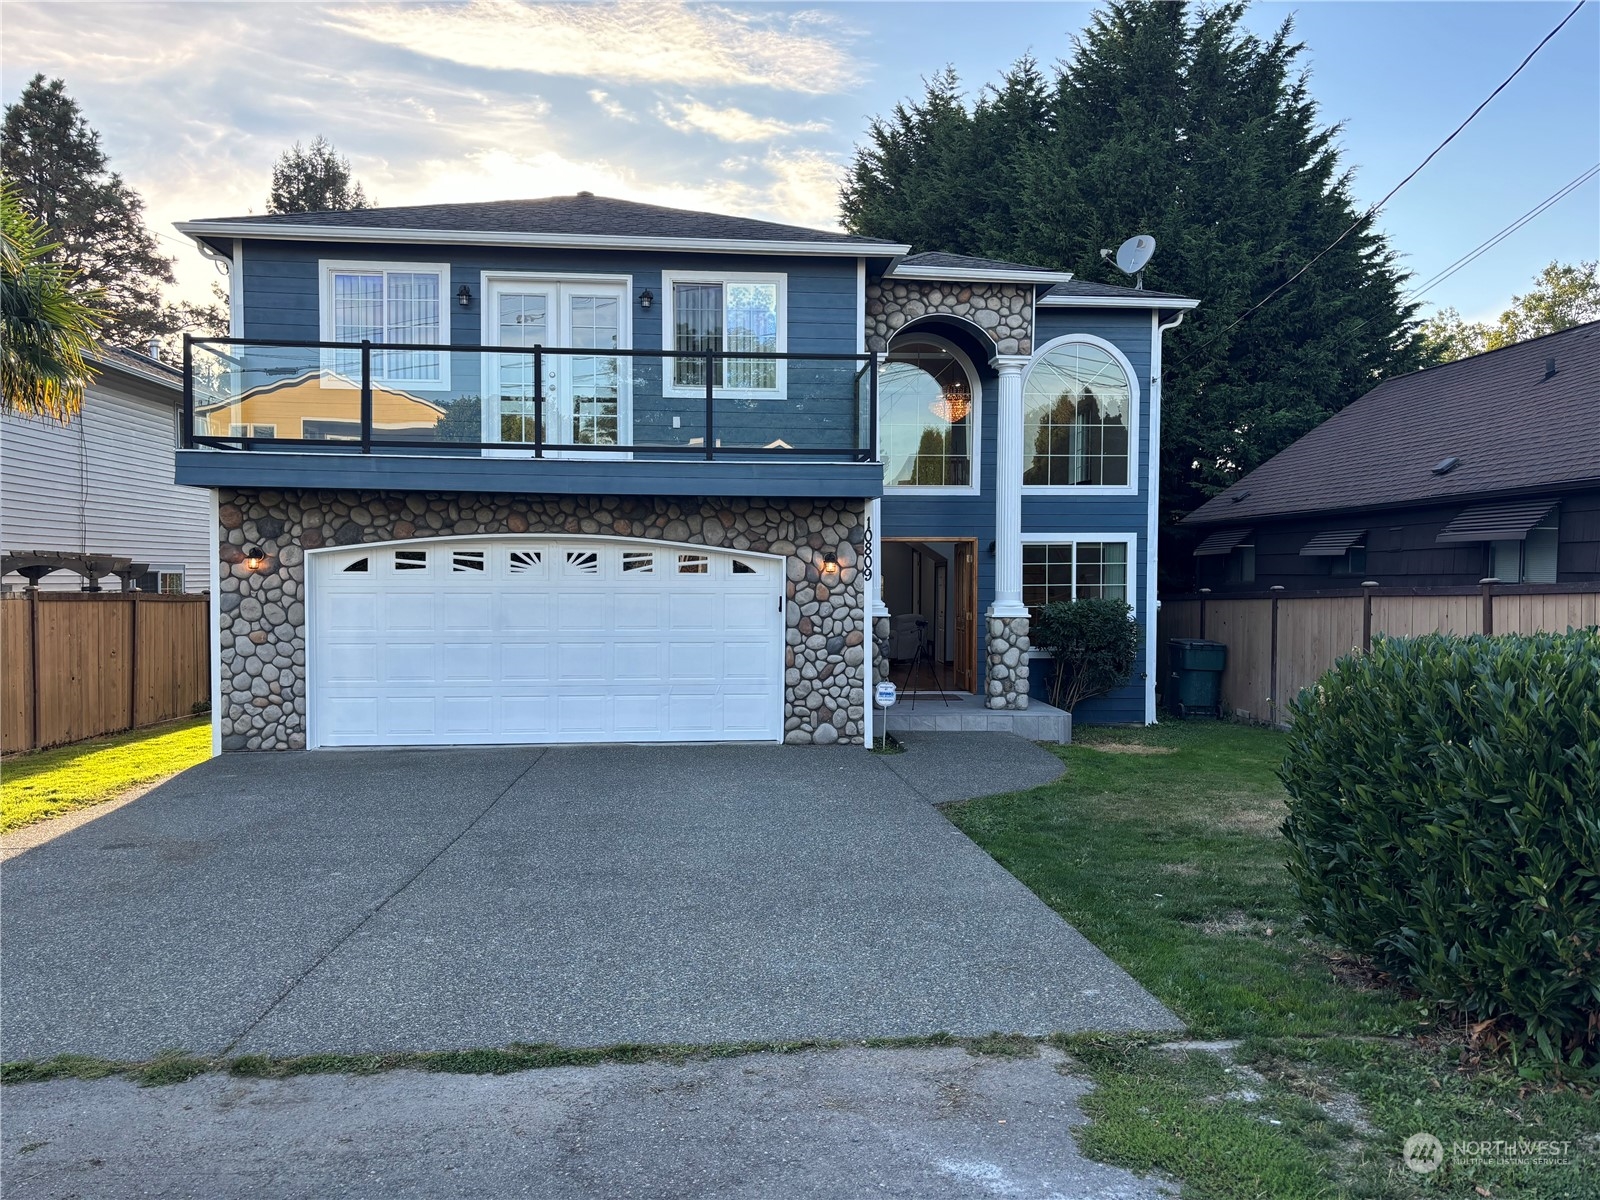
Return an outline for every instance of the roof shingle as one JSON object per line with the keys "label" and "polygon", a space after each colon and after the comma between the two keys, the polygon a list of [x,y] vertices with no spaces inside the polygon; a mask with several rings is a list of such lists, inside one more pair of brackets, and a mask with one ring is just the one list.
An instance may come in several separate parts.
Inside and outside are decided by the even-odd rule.
{"label": "roof shingle", "polygon": [[[1207,525],[1266,517],[1365,509],[1600,481],[1600,321],[1385,381],[1189,515],[1187,523]],[[1460,462],[1445,474],[1434,474],[1433,467],[1454,456]]]}
{"label": "roof shingle", "polygon": [[204,221],[292,228],[296,226],[360,229],[401,229],[430,231],[589,236],[626,236],[671,239],[776,240],[845,245],[882,245],[880,240],[741,217],[678,209],[582,193],[533,199],[373,208],[361,210],[214,218]]}

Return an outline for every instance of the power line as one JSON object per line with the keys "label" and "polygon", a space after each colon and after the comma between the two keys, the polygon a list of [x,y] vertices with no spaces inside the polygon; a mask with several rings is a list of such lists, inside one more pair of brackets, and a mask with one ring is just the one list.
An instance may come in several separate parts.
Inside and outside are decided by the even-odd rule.
{"label": "power line", "polygon": [[1423,283],[1407,290],[1403,298],[1410,301],[1419,298],[1513,234],[1600,173],[1600,163],[1597,163],[1485,241]]}
{"label": "power line", "polygon": [[[1303,276],[1308,270],[1340,244],[1353,232],[1376,215],[1393,196],[1413,179],[1481,113],[1527,66],[1545,45],[1549,43],[1584,5],[1588,0],[1578,0],[1577,4],[1528,54],[1519,64],[1472,112],[1465,120],[1442,141],[1410,172],[1381,199],[1370,207],[1333,241],[1260,301],[1247,310],[1213,337],[1207,346],[1225,336]],[[1178,361],[1183,361],[1198,351],[1197,347]]]}

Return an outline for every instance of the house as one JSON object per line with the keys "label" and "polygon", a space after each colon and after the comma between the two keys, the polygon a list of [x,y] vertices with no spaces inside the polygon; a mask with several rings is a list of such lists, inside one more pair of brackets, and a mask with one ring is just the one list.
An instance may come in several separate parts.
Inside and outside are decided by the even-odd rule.
{"label": "house", "polygon": [[8,589],[25,586],[28,580],[11,568],[19,565],[38,578],[45,590],[98,590],[130,583],[150,592],[198,592],[208,587],[215,550],[207,493],[173,483],[182,394],[182,372],[149,356],[129,350],[105,348],[90,357],[95,376],[85,389],[81,411],[69,424],[6,413],[0,420],[0,546],[6,557]]}
{"label": "house", "polygon": [[1198,585],[1219,593],[1281,588],[1300,591],[1356,586],[1369,580],[1388,587],[1474,585],[1488,578],[1511,584],[1600,582],[1600,321],[1385,381],[1189,515],[1182,524],[1200,538],[1195,549]]}
{"label": "house", "polygon": [[[920,687],[891,656],[896,614],[914,625],[898,646],[999,716],[1026,708],[1038,665],[1026,642],[1030,606],[1073,596],[1119,595],[1151,629],[1161,340],[1194,300],[1090,283],[1034,266],[939,254],[856,236],[578,194],[545,199],[191,221],[177,227],[230,270],[234,336],[186,346],[187,418],[176,478],[213,494],[218,655],[213,665],[218,749],[521,742],[748,740],[861,744],[871,735],[873,682],[891,678]],[[1154,660],[1143,676],[1083,718],[1154,720]]]}

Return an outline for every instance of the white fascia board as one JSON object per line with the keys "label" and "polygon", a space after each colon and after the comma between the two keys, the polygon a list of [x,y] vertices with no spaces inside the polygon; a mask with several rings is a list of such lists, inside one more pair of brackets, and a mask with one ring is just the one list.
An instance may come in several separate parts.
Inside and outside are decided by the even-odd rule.
{"label": "white fascia board", "polygon": [[175,222],[175,229],[193,239],[211,238],[449,245],[520,246],[547,248],[595,249],[850,257],[894,257],[909,252],[909,246],[884,243],[825,243],[771,239],[663,238],[622,235],[592,235],[451,230],[399,229],[303,225],[287,226],[266,226],[243,222]]}
{"label": "white fascia board", "polygon": [[905,265],[895,265],[885,277],[893,279],[963,282],[997,282],[1027,284],[1054,285],[1072,281],[1072,273],[1046,270],[1019,270],[971,268],[943,268],[921,264]]}
{"label": "white fascia board", "polygon": [[1200,300],[1129,296],[1065,297],[1041,296],[1037,302],[1040,307],[1134,308],[1139,309],[1150,309],[1154,308],[1188,310],[1200,305]]}

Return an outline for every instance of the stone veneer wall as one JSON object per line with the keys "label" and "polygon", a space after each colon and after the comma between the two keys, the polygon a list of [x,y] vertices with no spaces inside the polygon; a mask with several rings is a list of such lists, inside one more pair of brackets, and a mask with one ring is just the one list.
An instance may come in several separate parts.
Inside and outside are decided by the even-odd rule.
{"label": "stone veneer wall", "polygon": [[909,322],[928,315],[945,314],[968,319],[984,330],[993,341],[998,355],[1031,354],[1033,345],[1033,287],[1024,285],[991,283],[967,284],[873,279],[866,284],[866,329],[868,349],[879,352],[886,351],[894,334]]}
{"label": "stone veneer wall", "polygon": [[1025,710],[1029,705],[1029,672],[1028,655],[1030,644],[1028,617],[1002,618],[990,616],[988,622],[986,648],[986,704],[989,709]]}
{"label": "stone veneer wall", "polygon": [[[325,546],[352,546],[411,538],[530,533],[616,535],[786,555],[787,559],[785,741],[822,744],[863,741],[863,697],[866,630],[862,622],[863,586],[856,563],[864,534],[865,502],[522,496],[461,493],[427,494],[222,489],[219,495],[221,578],[219,646],[222,661],[221,716],[223,750],[302,749],[306,746],[305,611],[305,551]],[[841,567],[836,579],[824,583],[817,566],[824,550],[835,550]],[[264,568],[252,571],[244,564],[245,547],[259,547],[268,557]]]}

